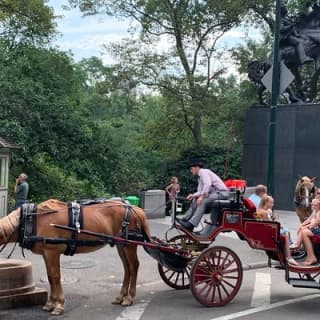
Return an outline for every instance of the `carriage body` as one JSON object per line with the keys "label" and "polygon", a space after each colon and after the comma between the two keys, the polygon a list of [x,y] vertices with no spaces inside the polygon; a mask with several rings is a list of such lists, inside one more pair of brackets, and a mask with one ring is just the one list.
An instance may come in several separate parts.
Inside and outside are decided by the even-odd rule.
{"label": "carriage body", "polygon": [[[170,286],[176,289],[190,288],[195,298],[205,306],[219,306],[227,304],[235,297],[241,286],[243,271],[241,262],[237,254],[227,247],[215,246],[214,241],[221,234],[234,231],[238,236],[240,241],[246,241],[252,249],[264,251],[269,260],[269,267],[272,259],[279,262],[280,266],[285,272],[285,280],[294,287],[315,288],[320,289],[319,277],[320,265],[311,266],[293,265],[287,263],[285,252],[285,237],[280,234],[280,223],[276,221],[259,220],[255,218],[255,208],[249,200],[243,197],[244,189],[241,181],[229,201],[224,201],[219,209],[217,222],[217,226],[212,228],[212,232],[203,235],[191,232],[179,224],[173,224],[172,228],[180,234],[166,241],[171,244],[189,253],[189,261],[184,272],[175,272],[166,266],[158,265],[160,276]],[[312,240],[314,244],[320,247],[320,236],[315,236]]]}

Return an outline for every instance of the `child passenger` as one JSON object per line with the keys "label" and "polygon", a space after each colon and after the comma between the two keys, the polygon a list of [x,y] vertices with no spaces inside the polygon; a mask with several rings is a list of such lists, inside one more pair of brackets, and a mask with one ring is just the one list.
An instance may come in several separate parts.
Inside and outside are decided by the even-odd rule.
{"label": "child passenger", "polygon": [[[275,221],[277,219],[276,218],[273,212],[274,201],[273,197],[272,197],[268,195],[264,195],[261,200],[260,203],[259,207],[257,211],[257,217],[262,219],[265,220]],[[292,258],[289,246],[290,242],[290,235],[288,230],[282,226],[280,226],[280,235],[284,236],[285,238],[285,250],[286,258],[288,263],[294,265],[298,265],[298,263]]]}

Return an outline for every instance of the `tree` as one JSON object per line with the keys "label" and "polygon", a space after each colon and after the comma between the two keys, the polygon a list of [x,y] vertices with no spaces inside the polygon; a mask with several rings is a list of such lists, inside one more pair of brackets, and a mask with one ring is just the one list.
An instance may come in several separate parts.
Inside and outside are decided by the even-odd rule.
{"label": "tree", "polygon": [[0,39],[7,42],[9,44],[9,48],[12,48],[18,44],[30,44],[37,45],[42,44],[47,44],[55,33],[55,29],[56,25],[54,21],[54,16],[52,8],[51,8],[46,5],[44,0],[2,0],[0,3]]}
{"label": "tree", "polygon": [[[104,13],[121,17],[131,18],[138,22],[141,28],[141,34],[139,40],[129,41],[112,48],[114,53],[120,58],[119,68],[136,78],[141,83],[157,89],[163,94],[168,96],[170,101],[180,112],[183,123],[191,132],[195,143],[199,145],[203,144],[202,120],[208,109],[214,108],[215,97],[209,89],[212,82],[216,80],[224,70],[220,68],[214,68],[217,41],[231,28],[241,23],[241,19],[246,15],[250,1],[243,0],[211,1],[167,0],[162,1],[150,0],[138,0],[134,1],[122,0],[117,1],[79,0],[69,0],[70,5],[77,6],[86,14]],[[166,53],[158,53],[154,50],[159,41],[165,41],[169,47]]]}

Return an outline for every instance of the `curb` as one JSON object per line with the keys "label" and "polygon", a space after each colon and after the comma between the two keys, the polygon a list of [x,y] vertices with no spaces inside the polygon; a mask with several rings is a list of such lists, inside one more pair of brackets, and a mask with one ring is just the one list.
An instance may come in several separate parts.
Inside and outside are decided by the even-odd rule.
{"label": "curb", "polygon": [[268,267],[268,262],[255,262],[257,263],[252,263],[246,264],[243,266],[243,270],[245,271],[257,269]]}

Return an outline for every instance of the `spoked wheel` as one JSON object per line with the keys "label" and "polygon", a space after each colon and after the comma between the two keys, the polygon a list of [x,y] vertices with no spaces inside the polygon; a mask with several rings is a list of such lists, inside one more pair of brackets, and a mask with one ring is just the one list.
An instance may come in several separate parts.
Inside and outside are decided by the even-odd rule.
{"label": "spoked wheel", "polygon": [[315,272],[311,273],[298,273],[298,274],[301,279],[312,280],[317,282],[320,283],[320,272]]}
{"label": "spoked wheel", "polygon": [[197,259],[194,263],[191,272],[191,290],[194,297],[203,305],[209,307],[223,306],[231,301],[239,291],[242,282],[243,274],[242,265],[240,259],[233,251],[228,248],[220,246],[207,248]]}
{"label": "spoked wheel", "polygon": [[[184,289],[188,289],[190,286],[190,278],[191,272],[192,258],[183,272],[177,272],[170,269],[165,266],[158,264],[158,269],[160,276],[167,285],[175,289],[179,290]],[[199,249],[200,244],[196,241],[190,238],[186,235],[177,235],[168,240],[168,243],[172,244],[172,246],[177,246],[177,248],[188,250],[191,254],[191,251]]]}

